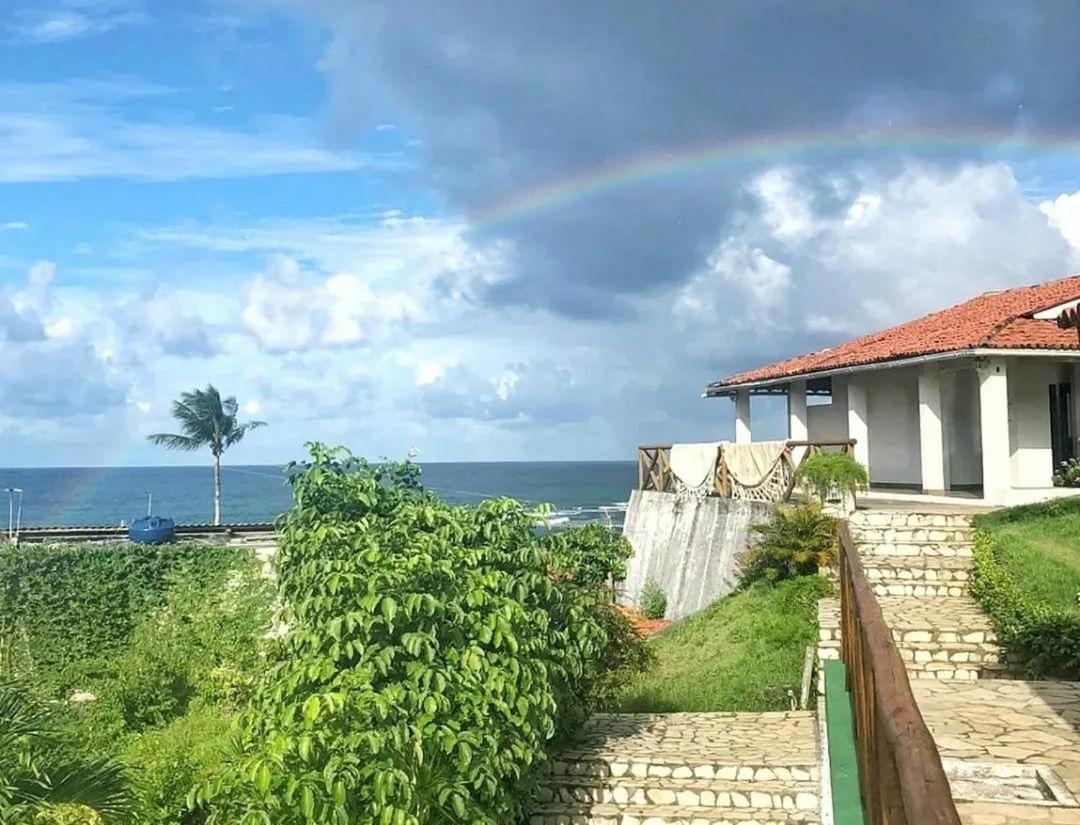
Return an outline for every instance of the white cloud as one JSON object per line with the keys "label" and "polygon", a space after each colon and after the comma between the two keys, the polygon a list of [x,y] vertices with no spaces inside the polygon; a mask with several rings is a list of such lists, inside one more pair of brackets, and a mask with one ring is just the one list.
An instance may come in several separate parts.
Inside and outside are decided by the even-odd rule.
{"label": "white cloud", "polygon": [[98,414],[125,401],[128,380],[96,349],[93,337],[77,320],[59,311],[54,286],[56,267],[52,262],[42,261],[31,266],[21,289],[0,289],[0,394],[0,422],[29,418],[65,418]]}
{"label": "white cloud", "polygon": [[756,196],[761,206],[761,215],[777,239],[789,242],[797,242],[814,233],[816,223],[812,209],[811,192],[798,184],[792,171],[785,168],[777,168],[765,172],[754,179],[749,188]]}
{"label": "white cloud", "polygon": [[1043,201],[1039,206],[1040,211],[1046,215],[1051,226],[1057,229],[1069,244],[1076,249],[1080,249],[1080,192],[1064,193],[1052,200]]}
{"label": "white cloud", "polygon": [[446,368],[441,362],[428,360],[423,361],[416,365],[414,374],[416,385],[422,387],[431,385],[436,383],[444,378],[446,373]]}
{"label": "white cloud", "polygon": [[9,221],[4,223],[2,228],[7,231],[17,231],[29,229],[29,224],[24,221]]}
{"label": "white cloud", "polygon": [[178,227],[142,232],[141,243],[152,246],[187,247],[227,254],[259,253],[270,259],[266,269],[242,285],[243,306],[239,314],[244,328],[267,350],[281,352],[313,348],[354,346],[382,340],[403,328],[446,322],[477,306],[483,293],[505,276],[507,251],[499,246],[477,246],[467,239],[466,226],[454,222],[405,216],[395,211],[362,219],[315,219],[308,221],[271,221],[235,227]]}
{"label": "white cloud", "polygon": [[325,149],[306,119],[281,116],[254,121],[245,128],[227,128],[179,120],[158,123],[131,105],[149,98],[170,96],[173,90],[124,78],[92,81],[75,79],[62,83],[0,83],[0,182],[13,183],[112,177],[155,181],[355,170],[369,168],[403,168],[404,162],[396,154],[369,155]]}
{"label": "white cloud", "polygon": [[136,5],[118,0],[60,0],[50,5],[43,5],[33,9],[22,9],[15,12],[7,27],[11,39],[18,43],[33,44],[59,43],[87,36],[106,33],[121,27],[147,23],[149,19]]}
{"label": "white cloud", "polygon": [[[787,170],[765,172],[749,189],[757,195],[757,208],[738,215],[701,270],[673,296],[674,315],[739,363],[748,366],[912,318],[987,290],[1042,281],[1068,273],[1080,255],[1065,239],[1080,242],[1080,196],[1065,195],[1040,206],[1027,200],[1011,168],[1002,164],[972,164],[953,169],[912,164],[886,177],[863,171],[843,177],[805,175],[796,181]],[[742,335],[746,326],[770,328],[767,341]]]}
{"label": "white cloud", "polygon": [[[728,238],[721,242],[708,257],[705,268],[680,289],[675,300],[674,309],[677,316],[715,322],[723,318],[742,325],[771,324],[771,314],[785,304],[792,284],[792,268],[772,258],[759,247],[750,246],[736,238]],[[730,301],[732,292],[743,293],[749,300],[746,317],[740,321],[731,318],[724,308]]]}

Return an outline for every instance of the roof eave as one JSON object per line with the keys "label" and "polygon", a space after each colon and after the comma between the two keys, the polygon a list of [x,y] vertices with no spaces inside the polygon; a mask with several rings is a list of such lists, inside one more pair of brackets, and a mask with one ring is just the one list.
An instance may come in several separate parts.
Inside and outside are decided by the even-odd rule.
{"label": "roof eave", "polygon": [[971,358],[997,356],[1067,357],[1080,360],[1080,349],[1068,349],[1033,347],[1004,348],[979,347],[968,349],[931,353],[894,359],[886,359],[765,379],[728,384],[713,383],[706,386],[702,398],[733,396],[738,390],[751,390],[784,385],[796,381],[884,369],[894,369],[931,362]]}

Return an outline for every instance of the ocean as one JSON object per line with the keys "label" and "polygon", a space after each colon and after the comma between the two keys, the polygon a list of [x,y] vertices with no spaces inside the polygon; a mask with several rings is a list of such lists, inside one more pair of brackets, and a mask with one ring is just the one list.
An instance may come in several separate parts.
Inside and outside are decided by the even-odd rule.
{"label": "ocean", "polygon": [[[146,514],[149,494],[153,495],[153,512],[187,525],[212,522],[212,470],[208,467],[132,467],[0,469],[0,488],[22,488],[22,526],[112,526]],[[422,463],[422,483],[451,503],[465,504],[496,496],[510,496],[530,505],[548,503],[556,509],[552,516],[559,522],[580,523],[599,521],[621,527],[630,492],[636,481],[636,465],[632,462],[495,462],[491,463]],[[283,481],[282,466],[223,465],[222,472],[222,520],[227,523],[271,522],[291,505],[291,490]],[[0,509],[8,508],[7,491],[0,493]],[[0,517],[6,530],[7,512]]]}

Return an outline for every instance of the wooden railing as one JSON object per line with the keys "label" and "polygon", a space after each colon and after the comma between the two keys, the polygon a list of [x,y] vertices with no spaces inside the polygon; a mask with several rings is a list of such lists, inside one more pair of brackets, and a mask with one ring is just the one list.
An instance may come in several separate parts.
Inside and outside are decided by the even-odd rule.
{"label": "wooden railing", "polygon": [[846,523],[842,523],[839,532],[839,574],[841,590],[842,657],[853,709],[860,790],[867,825],[961,825],[936,745],[917,707],[904,665],[875,595],[865,575]]}
{"label": "wooden railing", "polygon": [[[661,445],[646,445],[638,448],[638,489],[662,492],[674,492],[675,480],[670,468],[671,444]],[[795,470],[807,457],[815,453],[832,450],[847,452],[853,448],[855,440],[792,440],[787,442],[780,460],[786,464],[787,485],[778,498],[785,501],[791,498],[795,483]],[[733,487],[721,449],[718,448],[716,464],[711,494],[722,497],[732,497]]]}

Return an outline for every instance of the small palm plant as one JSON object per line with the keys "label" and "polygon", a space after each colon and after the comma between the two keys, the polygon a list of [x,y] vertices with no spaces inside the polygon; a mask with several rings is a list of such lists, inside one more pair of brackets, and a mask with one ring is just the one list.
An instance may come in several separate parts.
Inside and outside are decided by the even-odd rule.
{"label": "small palm plant", "polygon": [[212,385],[208,385],[205,390],[196,389],[182,394],[172,405],[172,414],[181,425],[182,434],[159,433],[148,436],[149,441],[172,450],[193,452],[205,447],[209,448],[213,457],[214,525],[221,524],[221,455],[228,448],[240,442],[249,431],[264,426],[266,422],[258,421],[239,423],[236,418],[239,406],[235,397],[221,398],[219,391]]}
{"label": "small palm plant", "polygon": [[135,802],[120,764],[106,759],[87,759],[70,752],[57,734],[48,708],[36,700],[21,686],[10,680],[0,679],[0,825],[50,821],[49,817],[67,810],[80,809],[90,812],[90,820],[108,825],[133,822]]}
{"label": "small palm plant", "polygon": [[745,585],[761,579],[774,582],[817,573],[819,568],[830,565],[836,557],[836,520],[823,512],[816,503],[800,506],[780,505],[776,508],[773,519],[752,528],[759,538],[757,544],[748,551],[742,562],[742,580]]}

